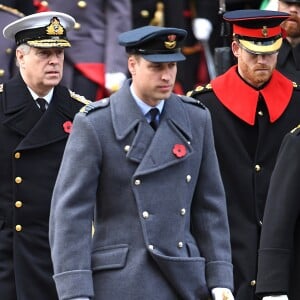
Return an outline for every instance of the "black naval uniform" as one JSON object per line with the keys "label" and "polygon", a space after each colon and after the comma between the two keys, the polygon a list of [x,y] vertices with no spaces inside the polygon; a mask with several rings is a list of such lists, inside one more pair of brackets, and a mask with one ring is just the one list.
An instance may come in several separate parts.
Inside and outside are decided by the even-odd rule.
{"label": "black naval uniform", "polygon": [[0,87],[0,143],[1,147],[0,158],[1,171],[0,178],[0,283],[1,299],[10,300],[53,300],[57,299],[56,289],[52,277],[53,273],[48,238],[48,222],[52,192],[58,170],[74,116],[87,101],[82,97],[72,93],[66,88],[59,85],[55,87],[52,99],[46,112],[42,114],[31,95],[20,75],[18,75]]}
{"label": "black naval uniform", "polygon": [[[255,295],[257,264],[257,253],[258,249],[265,202],[270,178],[281,142],[285,134],[300,123],[300,88],[285,78],[276,71],[273,75],[271,81],[259,92],[245,83],[237,73],[235,65],[228,71],[214,80],[206,87],[199,87],[189,94],[199,100],[211,110],[216,148],[227,198],[228,212],[231,234],[231,240],[234,270],[235,300],[249,300],[258,299]],[[273,88],[279,84],[283,89]],[[272,115],[268,112],[272,109]],[[263,94],[268,101],[265,101]]]}
{"label": "black naval uniform", "polygon": [[300,166],[299,154],[300,152],[300,127],[299,125],[285,136],[278,154],[277,160],[271,180],[265,211],[259,255],[258,272],[258,280],[256,292],[261,295],[283,294],[287,294],[289,300],[299,300],[300,294],[300,213],[299,188]]}

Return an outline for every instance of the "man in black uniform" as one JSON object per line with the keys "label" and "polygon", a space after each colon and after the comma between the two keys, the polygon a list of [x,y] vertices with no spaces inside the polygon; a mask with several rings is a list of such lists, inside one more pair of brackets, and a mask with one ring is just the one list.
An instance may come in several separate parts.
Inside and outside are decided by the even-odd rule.
{"label": "man in black uniform", "polygon": [[300,82],[300,0],[279,0],[278,3],[278,10],[280,11],[289,13],[291,16],[290,18],[282,23],[282,26],[286,32],[286,39],[284,39],[283,44],[279,52],[278,58],[277,69],[290,79],[296,82]]}
{"label": "man in black uniform", "polygon": [[58,299],[52,276],[53,272],[48,239],[48,230],[49,214],[52,191],[67,139],[71,129],[74,115],[88,101],[58,84],[62,77],[64,54],[64,48],[71,46],[66,36],[66,30],[73,28],[75,21],[71,16],[56,12],[46,13],[42,12],[24,17],[9,24],[3,30],[4,37],[16,41],[16,57],[19,68],[19,72],[16,76],[0,86],[0,142],[1,146],[0,159],[1,170],[0,180],[0,283],[1,299],[10,300],[31,300],[35,299],[52,300]]}
{"label": "man in black uniform", "polygon": [[224,13],[224,19],[233,25],[233,32],[232,51],[238,62],[222,75],[217,77],[206,87],[198,87],[192,92],[192,96],[203,102],[211,111],[213,123],[216,147],[227,198],[235,281],[235,300],[250,300],[257,299],[255,293],[257,266],[257,254],[265,203],[271,175],[283,136],[300,122],[300,90],[294,83],[276,70],[276,60],[283,38],[280,23],[289,17],[288,13],[259,10],[240,10]]}

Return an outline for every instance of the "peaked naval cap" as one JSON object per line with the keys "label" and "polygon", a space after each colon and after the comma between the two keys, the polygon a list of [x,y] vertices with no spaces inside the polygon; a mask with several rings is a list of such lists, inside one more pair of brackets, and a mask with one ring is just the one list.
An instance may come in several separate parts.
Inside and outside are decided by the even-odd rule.
{"label": "peaked naval cap", "polygon": [[67,38],[67,31],[74,28],[75,22],[74,18],[67,14],[59,12],[52,11],[50,12],[42,12],[26,16],[7,25],[3,30],[3,36],[8,39],[15,39],[17,45],[25,43],[32,47],[43,48],[50,48],[54,47],[63,48],[72,46]]}

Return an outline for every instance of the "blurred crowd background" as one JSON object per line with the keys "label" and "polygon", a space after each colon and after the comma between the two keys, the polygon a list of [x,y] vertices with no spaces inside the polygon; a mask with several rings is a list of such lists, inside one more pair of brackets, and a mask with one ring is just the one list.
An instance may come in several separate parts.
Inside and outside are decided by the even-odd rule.
{"label": "blurred crowd background", "polygon": [[[175,92],[184,94],[197,86],[206,84],[213,78],[223,72],[234,63],[230,48],[230,28],[222,21],[223,12],[239,9],[277,9],[276,1],[272,0],[169,0],[162,1],[152,0],[113,0],[108,1],[88,0],[69,0],[65,1],[57,0],[42,1],[38,0],[8,0],[0,2],[0,23],[2,29],[11,21],[23,15],[50,10],[68,13],[76,19],[76,26],[69,36],[73,47],[65,51],[65,63],[63,83],[72,90],[91,100],[99,99],[117,90],[128,76],[127,67],[127,58],[123,48],[118,45],[117,40],[118,34],[129,29],[147,25],[174,27],[183,28],[189,32],[183,48],[183,52],[186,56],[186,61],[178,63],[178,72]],[[1,33],[0,42],[0,82],[4,82],[16,72],[14,49],[14,44],[3,38]]]}

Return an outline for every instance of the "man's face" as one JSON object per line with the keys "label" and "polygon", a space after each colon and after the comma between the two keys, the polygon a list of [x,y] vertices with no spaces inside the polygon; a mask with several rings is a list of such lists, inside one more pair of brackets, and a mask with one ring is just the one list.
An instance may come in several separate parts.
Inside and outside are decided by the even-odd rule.
{"label": "man's face", "polygon": [[285,12],[291,14],[291,15],[292,16],[282,23],[282,27],[286,32],[288,37],[295,38],[300,37],[300,3],[287,3],[283,1],[279,1],[278,4],[278,10],[282,12]]}
{"label": "man's face", "polygon": [[38,48],[30,47],[29,52],[25,52],[21,49],[17,49],[16,54],[20,67],[20,71],[25,82],[29,87],[39,95],[47,94],[49,91],[61,81],[63,73],[64,51],[62,48]]}
{"label": "man's face", "polygon": [[165,99],[169,97],[173,89],[175,82],[177,70],[177,66],[176,62],[156,63],[150,62],[146,60],[141,57],[133,55],[129,57],[128,63],[128,67],[133,79],[133,86],[134,90],[138,97],[146,103],[151,106],[155,106],[159,100]]}
{"label": "man's face", "polygon": [[238,41],[234,41],[232,46],[233,54],[237,57],[238,61],[238,70],[241,77],[248,83],[254,87],[258,88],[268,81],[271,77],[274,70],[276,66],[278,53],[270,54],[253,54],[248,52],[239,45]]}

